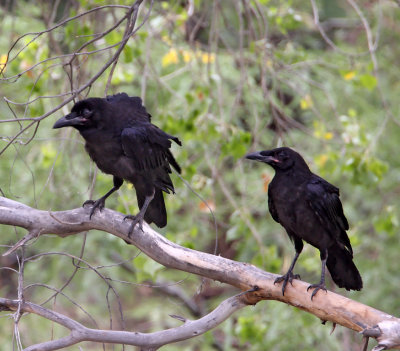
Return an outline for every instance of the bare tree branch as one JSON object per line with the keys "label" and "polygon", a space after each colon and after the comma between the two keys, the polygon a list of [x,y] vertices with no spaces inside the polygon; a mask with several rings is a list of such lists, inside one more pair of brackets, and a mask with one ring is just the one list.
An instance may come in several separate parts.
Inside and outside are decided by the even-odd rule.
{"label": "bare tree branch", "polygon": [[[52,27],[40,32],[30,32],[26,33],[21,36],[16,40],[14,42],[10,48],[7,55],[7,59],[6,63],[8,64],[11,62],[26,48],[39,37],[44,34],[52,31],[66,24],[71,21],[75,20],[83,16],[85,16],[93,12],[98,11],[102,9],[113,7],[128,9],[129,11],[130,7],[129,6],[121,5],[103,5],[105,6],[100,6],[89,10],[75,16],[69,18],[57,24]],[[35,37],[28,42],[17,52],[13,58],[9,58],[10,54],[19,41],[25,37],[30,35],[32,35]],[[15,76],[8,78],[8,79],[20,76],[28,71],[25,71]],[[6,65],[1,68],[0,74],[2,74],[6,66]]]}
{"label": "bare tree branch", "polygon": [[[123,214],[107,209],[95,214],[90,221],[88,208],[79,208],[67,211],[51,212],[34,209],[15,201],[0,196],[0,223],[22,227],[27,229],[29,233],[48,234],[54,234],[64,237],[93,229],[105,231],[121,238],[133,244],[162,265],[206,277],[226,283],[244,290],[250,289],[257,286],[258,290],[250,295],[244,295],[247,304],[254,304],[262,300],[277,300],[291,305],[313,314],[324,321],[329,321],[376,338],[384,347],[400,348],[400,338],[397,332],[400,328],[400,319],[332,292],[320,293],[311,301],[306,282],[295,280],[292,285],[288,287],[283,297],[280,285],[273,285],[277,275],[263,271],[252,265],[234,261],[217,256],[182,247],[168,240],[156,232],[145,223],[143,232],[135,229],[130,239],[127,234],[131,225],[124,220]],[[5,253],[11,253],[19,245],[17,244]],[[376,332],[370,334],[371,329]]]}
{"label": "bare tree branch", "polygon": [[332,49],[345,55],[351,57],[358,57],[366,55],[370,53],[370,51],[367,51],[359,53],[354,53],[345,51],[339,48],[329,37],[325,31],[325,30],[321,24],[319,18],[319,11],[315,0],[310,0],[313,12],[314,18],[314,23],[317,28],[319,31],[322,37],[325,41]]}
{"label": "bare tree branch", "polygon": [[150,350],[155,350],[162,346],[167,344],[184,340],[203,334],[207,331],[213,329],[224,321],[236,311],[248,305],[242,295],[238,294],[223,301],[220,305],[207,315],[197,320],[193,321],[177,316],[170,316],[185,323],[178,327],[152,333],[144,333],[90,329],[62,314],[50,310],[38,305],[28,302],[22,302],[15,300],[0,298],[0,310],[4,310],[8,309],[14,311],[18,309],[22,312],[27,312],[36,314],[61,325],[65,327],[71,331],[70,335],[62,338],[30,346],[25,349],[25,351],[49,351],[59,349],[76,344],[83,341],[92,341],[106,343],[114,343],[140,346]]}

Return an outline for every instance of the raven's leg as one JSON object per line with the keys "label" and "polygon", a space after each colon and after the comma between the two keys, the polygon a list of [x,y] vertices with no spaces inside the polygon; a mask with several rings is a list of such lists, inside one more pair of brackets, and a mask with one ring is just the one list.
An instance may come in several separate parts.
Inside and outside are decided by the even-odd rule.
{"label": "raven's leg", "polygon": [[85,201],[83,205],[83,206],[88,205],[92,205],[89,218],[91,219],[92,216],[97,208],[99,208],[100,212],[104,207],[105,205],[105,201],[110,195],[116,191],[121,187],[123,183],[123,179],[122,179],[115,176],[113,178],[113,184],[114,184],[113,188],[109,191],[103,196],[97,200],[96,201],[90,200]]}
{"label": "raven's leg", "polygon": [[153,199],[155,194],[155,188],[153,188],[153,191],[151,195],[146,195],[144,203],[140,211],[137,215],[128,215],[124,217],[124,221],[126,219],[131,219],[132,223],[128,234],[128,237],[130,237],[132,233],[135,226],[139,223],[139,227],[143,232],[143,224],[144,216],[148,207],[150,203]]}
{"label": "raven's leg", "polygon": [[289,269],[286,274],[282,276],[277,278],[274,282],[274,284],[279,283],[283,281],[282,290],[282,295],[284,296],[285,289],[287,285],[288,281],[291,285],[293,279],[300,279],[300,276],[297,274],[293,274],[293,270],[297,260],[303,248],[303,241],[299,238],[292,236],[292,237],[294,241],[296,253],[294,258],[291,264]]}
{"label": "raven's leg", "polygon": [[326,263],[328,256],[328,251],[329,250],[325,249],[321,251],[320,250],[321,264],[322,264],[321,271],[321,278],[319,283],[310,285],[307,289],[307,291],[310,289],[314,289],[311,296],[311,301],[313,298],[319,290],[323,290],[327,291],[325,284],[325,273]]}

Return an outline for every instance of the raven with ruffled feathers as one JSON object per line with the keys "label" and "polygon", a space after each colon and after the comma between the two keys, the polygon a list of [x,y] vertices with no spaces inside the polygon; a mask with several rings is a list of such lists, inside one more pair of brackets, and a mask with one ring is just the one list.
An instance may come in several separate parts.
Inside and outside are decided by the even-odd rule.
{"label": "raven with ruffled feathers", "polygon": [[101,210],[105,205],[105,199],[122,186],[124,180],[131,182],[135,189],[140,212],[135,216],[125,216],[133,220],[130,233],[138,222],[141,230],[143,219],[149,223],[154,223],[159,227],[164,227],[167,223],[167,215],[164,201],[163,192],[169,193],[174,191],[173,183],[170,178],[171,166],[180,174],[180,167],[171,153],[171,140],[180,145],[182,144],[178,138],[168,134],[151,123],[151,116],[142,104],[142,100],[138,97],[129,97],[125,92],[103,98],[90,98],[77,102],[73,107],[70,114],[63,117],[56,122],[53,128],[59,128],[71,126],[78,130],[85,141],[85,149],[101,171],[113,175],[113,188],[103,196],[95,201],[86,201],[84,205],[91,204],[90,219],[97,208]]}

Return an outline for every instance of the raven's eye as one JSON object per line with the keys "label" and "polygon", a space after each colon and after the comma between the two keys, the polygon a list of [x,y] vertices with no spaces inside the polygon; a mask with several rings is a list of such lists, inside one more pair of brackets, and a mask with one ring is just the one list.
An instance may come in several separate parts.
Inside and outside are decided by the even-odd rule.
{"label": "raven's eye", "polygon": [[282,152],[279,152],[277,156],[281,159],[285,159],[287,156],[285,152],[284,151],[280,151]]}
{"label": "raven's eye", "polygon": [[85,107],[82,111],[82,115],[86,117],[90,116],[92,112],[90,109],[86,108]]}

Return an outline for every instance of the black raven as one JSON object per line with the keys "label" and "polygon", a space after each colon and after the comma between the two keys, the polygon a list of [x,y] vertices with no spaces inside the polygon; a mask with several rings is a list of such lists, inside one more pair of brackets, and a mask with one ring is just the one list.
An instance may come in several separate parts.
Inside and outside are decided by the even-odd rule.
{"label": "black raven", "polygon": [[338,287],[360,291],[363,285],[361,277],[353,261],[353,251],[346,232],[349,228],[348,222],[344,214],[341,202],[339,198],[339,189],[320,177],[312,173],[301,155],[286,146],[274,149],[247,154],[245,158],[266,163],[275,169],[275,175],[268,187],[268,202],[269,210],[274,220],[283,226],[295,247],[296,254],[287,273],[276,279],[275,283],[283,282],[282,293],[284,293],[287,283],[300,277],[293,274],[293,268],[303,248],[303,240],[319,249],[322,263],[321,278],[320,282],[309,286],[307,290],[314,289],[311,296],[311,300],[320,289],[326,290],[325,281],[325,264]]}
{"label": "black raven", "polygon": [[121,187],[125,179],[134,185],[140,212],[135,216],[128,216],[124,217],[133,220],[129,235],[138,222],[141,230],[143,219],[150,223],[154,222],[158,227],[164,227],[167,222],[167,215],[162,191],[167,193],[175,191],[169,175],[171,171],[170,164],[180,173],[180,168],[170,150],[172,140],[181,146],[179,139],[166,133],[151,123],[151,116],[146,110],[139,97],[129,97],[125,92],[103,98],[90,98],[78,102],[73,106],[71,113],[61,118],[54,124],[53,128],[59,128],[71,126],[77,129],[85,140],[85,148],[91,158],[104,173],[113,175],[113,188],[103,196],[95,201],[87,201],[83,204],[92,204],[90,219],[97,207],[101,210],[104,206],[106,198]]}

